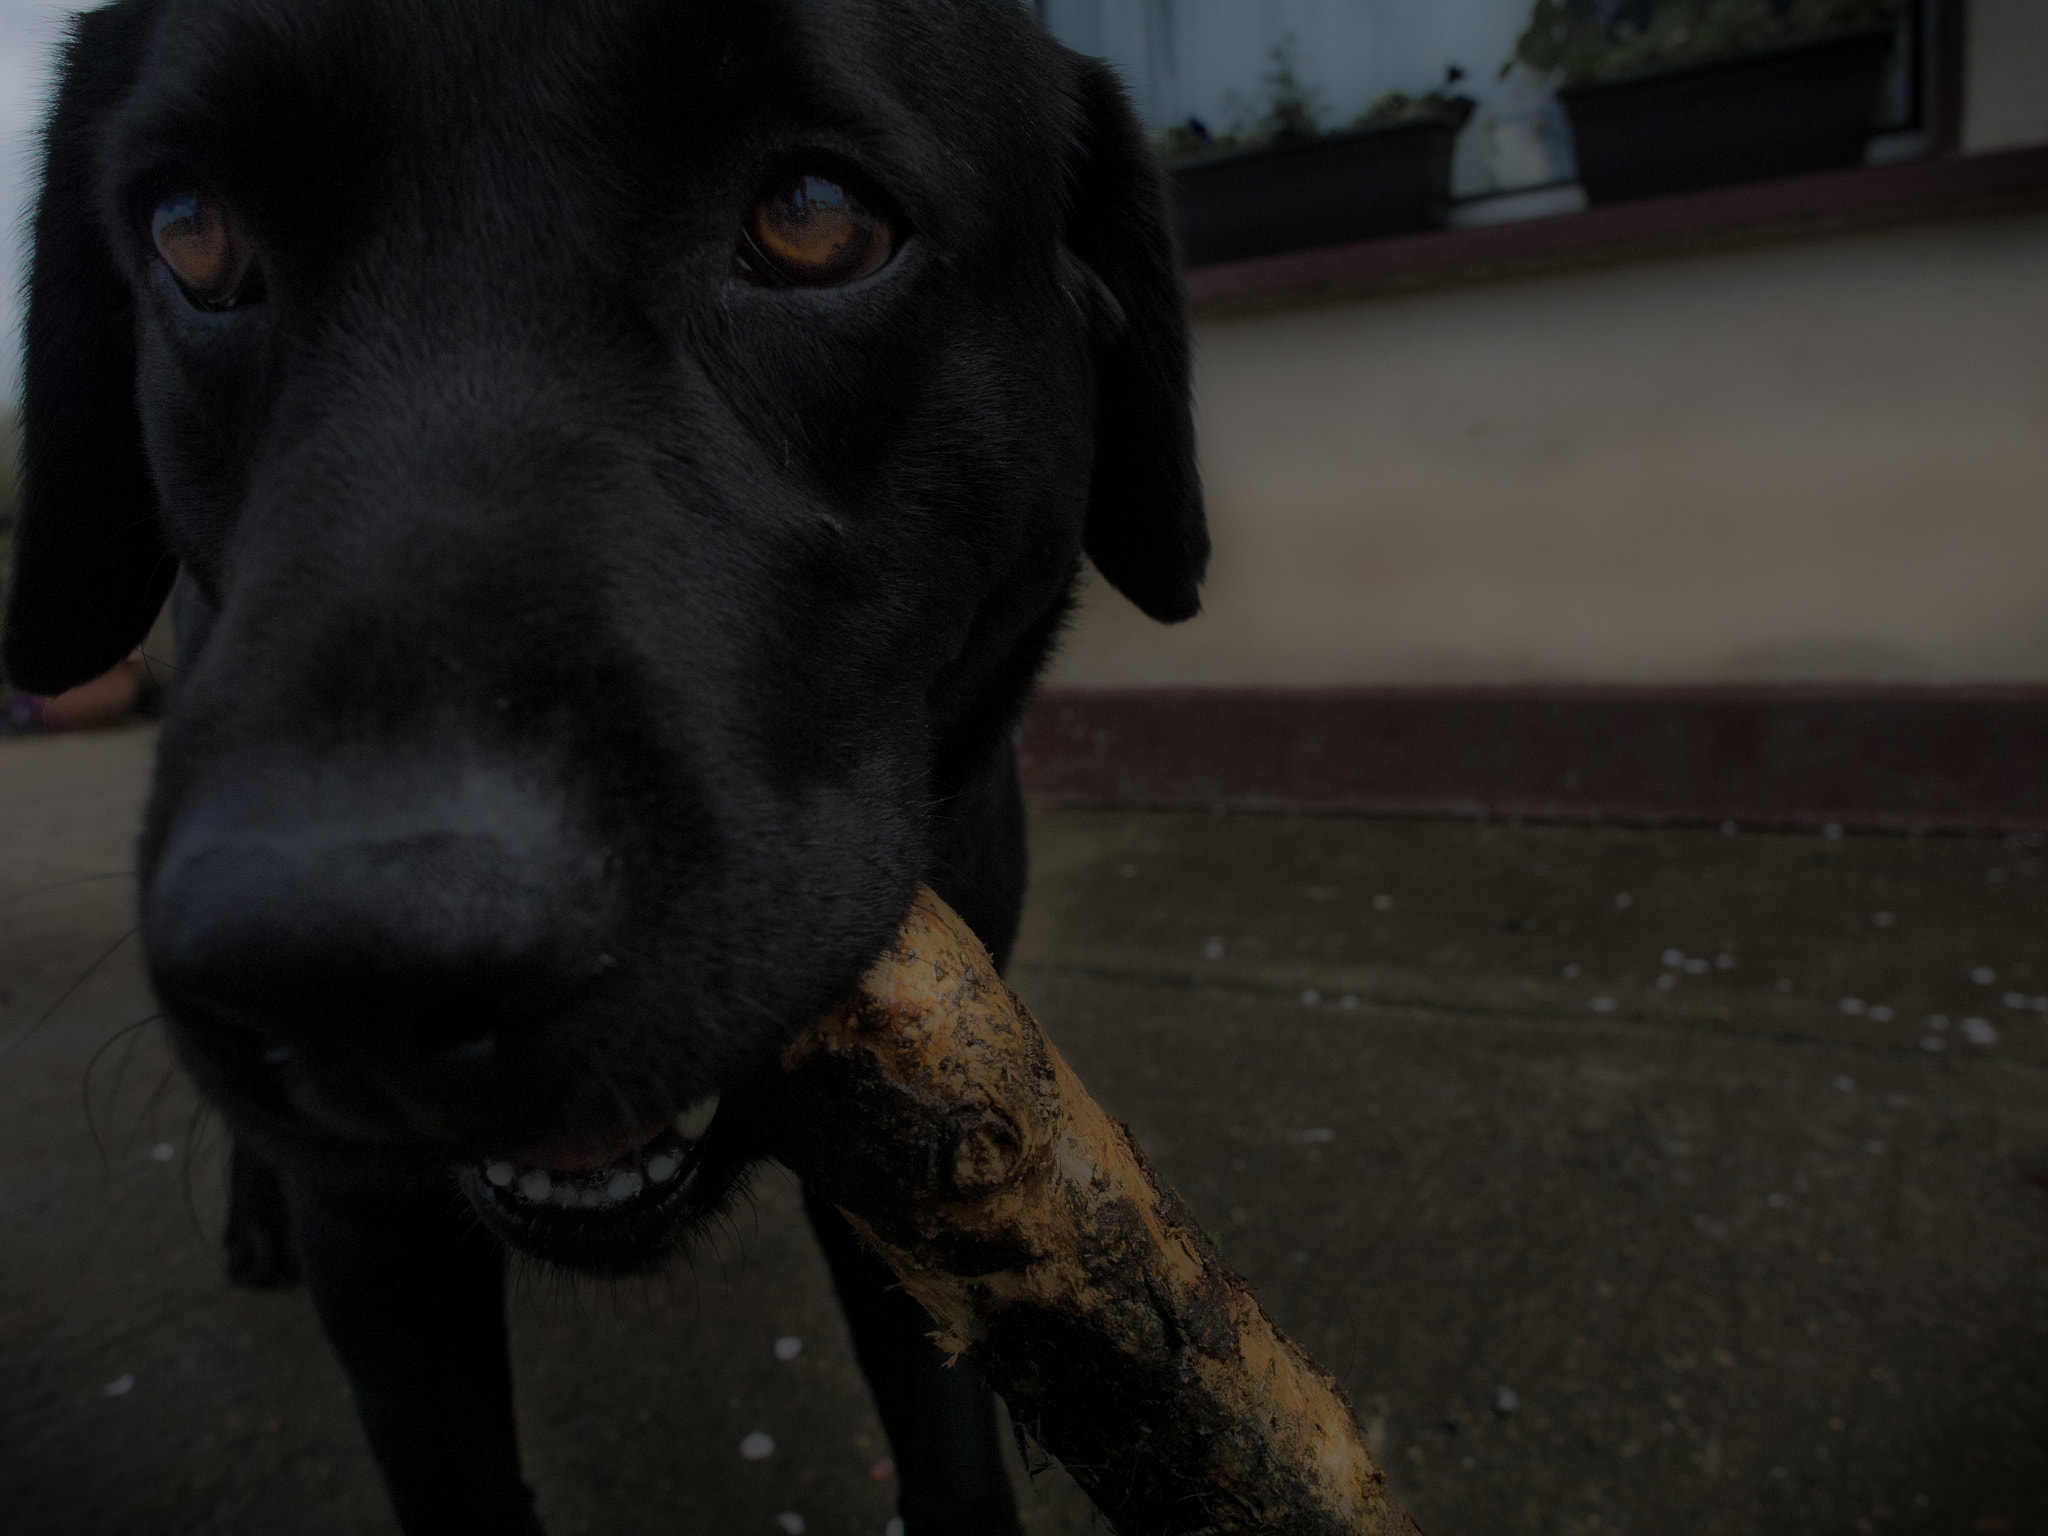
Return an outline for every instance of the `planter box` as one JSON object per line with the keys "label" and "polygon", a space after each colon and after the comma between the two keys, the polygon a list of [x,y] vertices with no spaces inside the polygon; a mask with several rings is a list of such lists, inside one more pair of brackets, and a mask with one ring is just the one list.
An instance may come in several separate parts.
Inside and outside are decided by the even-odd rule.
{"label": "planter box", "polygon": [[1186,263],[1191,266],[1348,242],[1440,226],[1448,213],[1451,152],[1458,127],[1443,119],[1431,118],[1333,133],[1303,144],[1277,145],[1185,164],[1173,169]]}
{"label": "planter box", "polygon": [[1857,32],[1780,49],[1564,89],[1559,95],[1571,122],[1581,180],[1591,202],[1597,204],[1860,165],[1878,112],[1882,71],[1893,40],[1890,30]]}

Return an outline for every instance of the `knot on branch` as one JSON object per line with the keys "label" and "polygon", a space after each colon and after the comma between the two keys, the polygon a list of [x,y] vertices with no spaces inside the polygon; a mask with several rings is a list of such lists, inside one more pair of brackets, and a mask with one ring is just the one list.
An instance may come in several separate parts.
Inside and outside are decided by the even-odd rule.
{"label": "knot on branch", "polygon": [[1010,1119],[999,1111],[991,1109],[964,1121],[952,1145],[950,1174],[953,1191],[964,1197],[978,1197],[1011,1181],[1024,1159],[1024,1137]]}

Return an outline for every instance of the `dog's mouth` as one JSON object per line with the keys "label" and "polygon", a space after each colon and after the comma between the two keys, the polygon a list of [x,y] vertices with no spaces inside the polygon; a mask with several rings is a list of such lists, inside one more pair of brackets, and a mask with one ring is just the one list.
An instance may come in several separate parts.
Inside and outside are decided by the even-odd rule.
{"label": "dog's mouth", "polygon": [[558,1140],[471,1164],[460,1171],[464,1193],[485,1221],[508,1243],[539,1258],[573,1267],[606,1270],[638,1269],[659,1260],[684,1222],[716,1206],[730,1182],[727,1160],[716,1155],[718,1098],[715,1094],[665,1120],[611,1137]]}

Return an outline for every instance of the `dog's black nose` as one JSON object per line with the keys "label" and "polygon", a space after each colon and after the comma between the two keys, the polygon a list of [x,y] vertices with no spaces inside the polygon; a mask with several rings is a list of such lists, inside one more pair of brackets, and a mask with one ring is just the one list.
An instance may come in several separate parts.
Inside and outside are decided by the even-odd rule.
{"label": "dog's black nose", "polygon": [[506,1046],[536,1021],[558,1011],[611,963],[602,948],[608,896],[604,854],[578,831],[561,795],[509,772],[422,769],[271,771],[204,783],[172,807],[145,896],[144,941],[153,981],[180,1018],[245,1029],[275,1058],[299,1050],[393,1081],[454,1082],[501,1065]]}

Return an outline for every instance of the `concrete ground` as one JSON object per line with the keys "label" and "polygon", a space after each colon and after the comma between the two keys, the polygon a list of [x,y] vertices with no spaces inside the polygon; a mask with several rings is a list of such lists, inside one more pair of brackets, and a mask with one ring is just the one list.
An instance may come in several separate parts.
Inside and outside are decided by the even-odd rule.
{"label": "concrete ground", "polygon": [[[1035,819],[1033,895],[1014,980],[1096,1095],[1131,1125],[1282,1323],[1344,1379],[1398,1492],[1432,1532],[2048,1532],[2048,854],[1995,840],[1068,812]],[[152,738],[135,730],[0,744],[0,1527],[12,1533],[389,1533],[393,1525],[304,1296],[227,1289],[217,1255],[221,1137],[169,1064],[137,966],[126,868]],[[517,1279],[514,1345],[529,1466],[554,1532],[776,1533],[880,1536],[893,1509],[882,1444],[788,1178],[770,1171],[736,1227],[660,1284],[591,1288],[530,1271]],[[1086,1500],[1053,1468],[1023,1487],[1034,1536],[1090,1529]],[[744,1461],[738,1442],[759,1429],[775,1453]]]}

